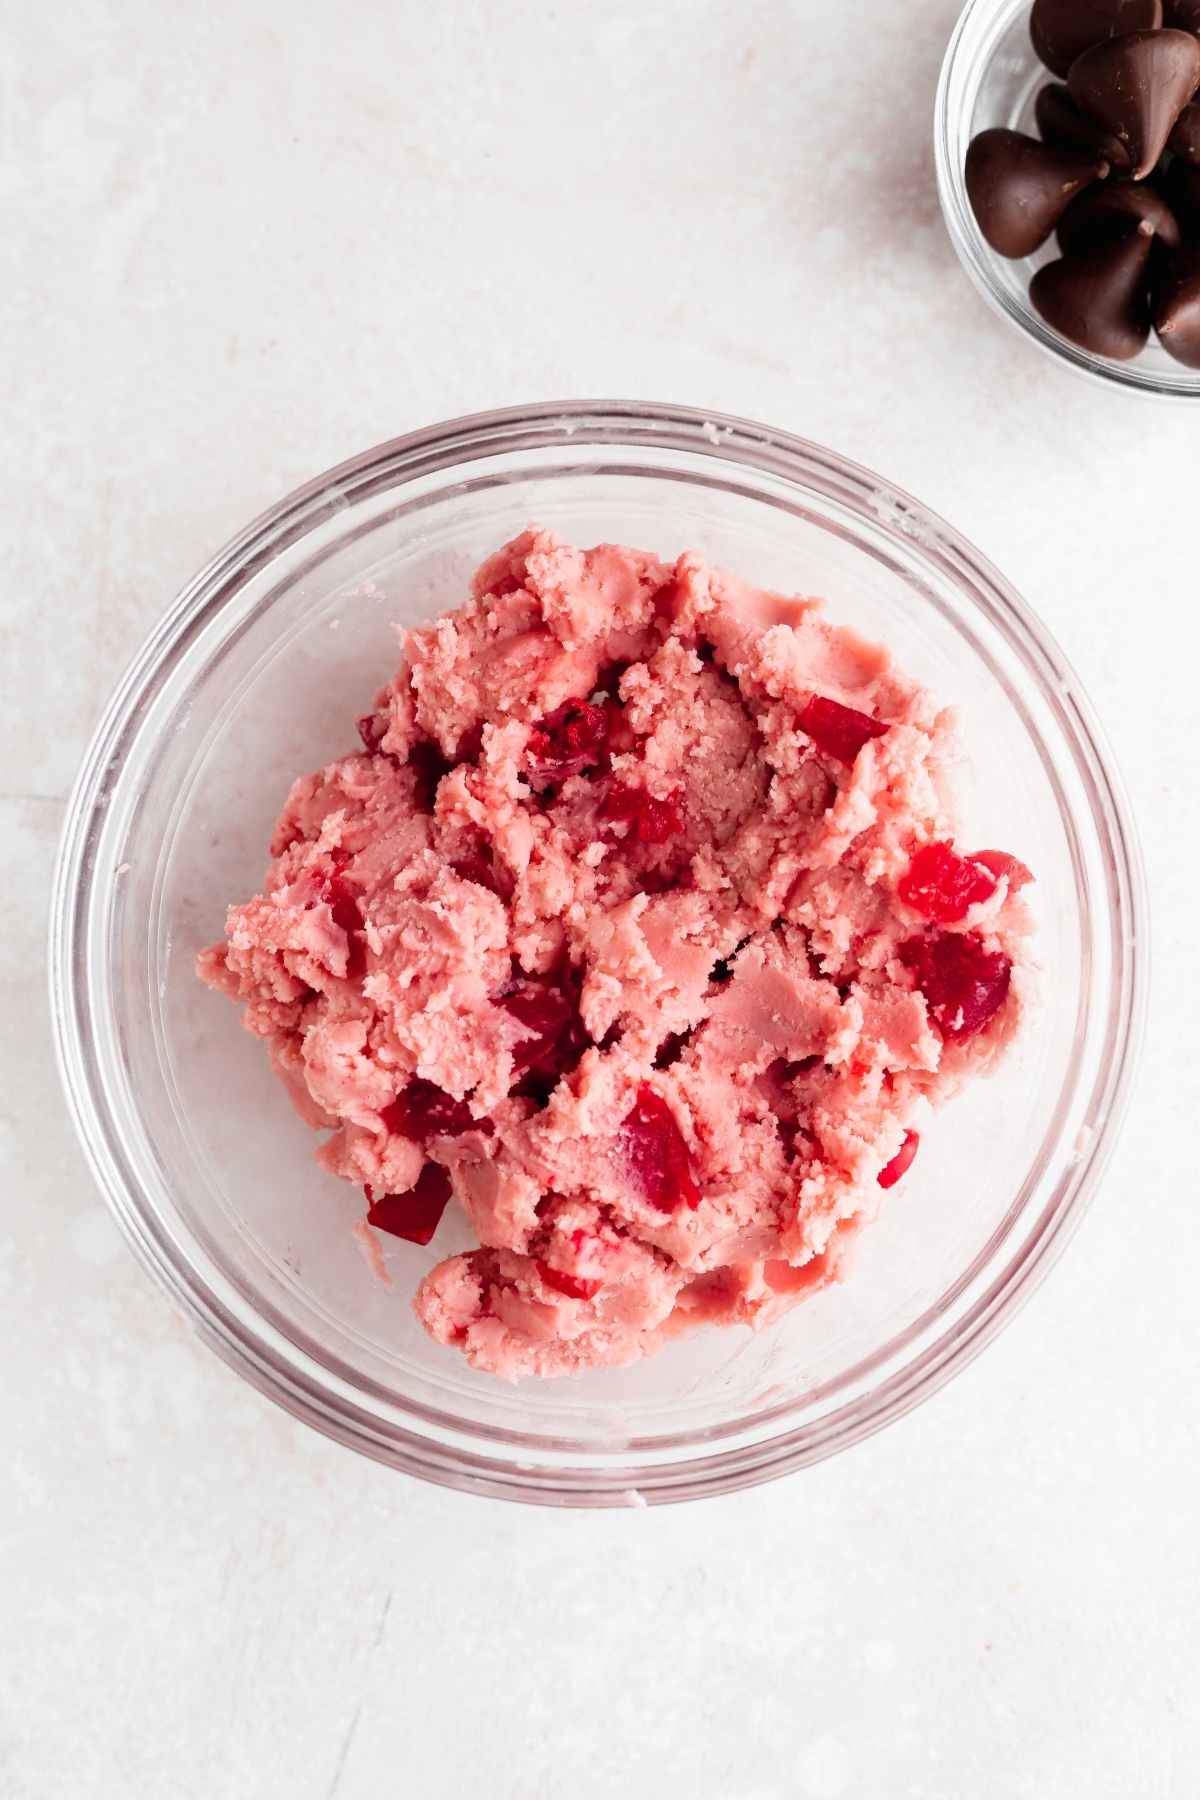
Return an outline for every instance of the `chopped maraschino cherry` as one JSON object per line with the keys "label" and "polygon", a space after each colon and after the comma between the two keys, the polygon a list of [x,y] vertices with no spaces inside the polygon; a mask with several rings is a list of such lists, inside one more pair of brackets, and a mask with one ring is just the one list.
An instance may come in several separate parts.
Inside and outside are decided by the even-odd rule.
{"label": "chopped maraschino cherry", "polygon": [[610,756],[615,753],[625,753],[633,750],[639,743],[638,735],[631,723],[627,712],[620,700],[609,696],[603,702],[606,719],[607,739],[607,748]]}
{"label": "chopped maraschino cherry", "polygon": [[559,1077],[575,1067],[590,1041],[579,1014],[576,1002],[560,985],[529,981],[503,997],[498,1003],[523,1025],[538,1035],[523,1040],[513,1051],[514,1071],[557,1082]]}
{"label": "chopped maraschino cherry", "polygon": [[896,1185],[912,1165],[919,1147],[919,1134],[913,1130],[908,1130],[900,1149],[878,1176],[878,1185],[884,1189],[889,1189]]}
{"label": "chopped maraschino cherry", "polygon": [[441,1166],[426,1162],[414,1188],[403,1194],[388,1193],[376,1197],[371,1186],[367,1185],[364,1190],[368,1205],[368,1223],[376,1228],[420,1245],[427,1245],[433,1237],[451,1194],[450,1177]]}
{"label": "chopped maraschino cherry", "polygon": [[584,1278],[556,1269],[543,1260],[537,1258],[536,1265],[538,1273],[544,1283],[569,1297],[583,1301],[591,1300],[604,1284],[601,1280]]}
{"label": "chopped maraschino cherry", "polygon": [[465,763],[476,763],[482,753],[484,721],[479,720],[462,735],[456,744],[453,761],[455,767]]}
{"label": "chopped maraschino cherry", "polygon": [[654,1060],[654,1067],[659,1070],[664,1070],[673,1066],[680,1060],[692,1035],[689,1031],[682,1033],[670,1033],[664,1038],[657,1051]]}
{"label": "chopped maraschino cherry", "polygon": [[952,934],[931,934],[909,940],[899,948],[900,959],[913,971],[917,985],[926,999],[929,1013],[947,1039],[963,1040],[981,1030],[1000,1009],[1009,991],[1012,967],[1010,959],[1000,951],[990,952],[976,933]]}
{"label": "chopped maraschino cherry", "polygon": [[822,752],[847,765],[852,765],[867,742],[886,733],[890,727],[887,723],[823,696],[813,695],[799,716],[798,723]]}
{"label": "chopped maraschino cherry", "polygon": [[694,1179],[687,1145],[670,1106],[654,1088],[644,1083],[639,1089],[634,1105],[619,1128],[618,1140],[632,1178],[646,1200],[658,1210],[669,1213],[682,1206],[695,1208],[702,1197]]}
{"label": "chopped maraschino cherry", "polygon": [[335,872],[328,876],[323,883],[320,897],[329,905],[333,922],[347,935],[348,947],[346,974],[347,979],[357,979],[365,972],[366,962],[363,929],[364,924],[357,898],[340,873]]}
{"label": "chopped maraschino cherry", "polygon": [[1010,893],[1015,893],[1035,880],[1032,873],[1022,861],[1006,852],[991,850],[983,850],[971,854],[970,860],[989,870],[997,879],[1007,878]]}
{"label": "chopped maraschino cherry", "polygon": [[389,722],[387,712],[375,712],[364,715],[357,720],[356,727],[365,749],[370,754],[377,754],[381,742],[387,731]]}
{"label": "chopped maraschino cherry", "polygon": [[322,890],[322,897],[329,906],[334,923],[349,935],[363,931],[363,921],[358,902],[352,890],[339,873],[334,873],[325,879]]}
{"label": "chopped maraschino cherry", "polygon": [[397,1097],[380,1111],[378,1116],[388,1131],[406,1137],[423,1144],[434,1136],[458,1136],[476,1123],[465,1100],[457,1100],[439,1086],[422,1078],[414,1077]]}
{"label": "chopped maraschino cherry", "polygon": [[680,586],[673,573],[663,585],[657,589],[652,597],[652,606],[657,615],[672,619],[682,597]]}
{"label": "chopped maraschino cherry", "polygon": [[497,865],[494,852],[486,843],[453,864],[454,872],[462,879],[479,885],[502,899],[508,898],[510,888]]}
{"label": "chopped maraschino cherry", "polygon": [[978,861],[958,856],[949,841],[927,844],[915,853],[907,871],[898,884],[900,899],[931,921],[945,924],[961,922],[972,906],[992,898],[997,886],[996,876]]}
{"label": "chopped maraschino cherry", "polygon": [[605,708],[583,698],[565,702],[533,726],[530,732],[527,753],[529,773],[537,786],[561,782],[571,776],[608,765],[608,722]]}
{"label": "chopped maraschino cherry", "polygon": [[684,822],[680,794],[676,792],[664,799],[657,799],[643,789],[619,784],[613,786],[605,797],[601,813],[606,820],[628,826],[624,841],[654,846],[661,845],[683,830]]}
{"label": "chopped maraschino cherry", "polygon": [[449,773],[452,765],[435,742],[427,739],[422,739],[411,745],[406,764],[415,773],[414,800],[420,810],[428,814],[433,813],[439,784],[445,775]]}

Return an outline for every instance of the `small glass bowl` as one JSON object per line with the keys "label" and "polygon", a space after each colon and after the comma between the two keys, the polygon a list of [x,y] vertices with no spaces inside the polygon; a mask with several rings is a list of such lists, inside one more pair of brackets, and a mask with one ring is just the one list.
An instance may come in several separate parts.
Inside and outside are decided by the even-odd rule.
{"label": "small glass bowl", "polygon": [[1127,363],[1100,357],[1070,342],[1040,317],[1029,300],[1029,285],[1036,268],[1060,255],[1054,237],[1029,259],[1011,260],[1000,256],[983,238],[968,199],[965,180],[966,149],[977,132],[1002,126],[1037,136],[1034,101],[1042,86],[1057,79],[1035,56],[1029,34],[1030,0],[967,0],[948,47],[941,73],[935,108],[935,156],[941,208],[957,255],[976,288],[996,311],[1020,328],[1040,348],[1084,375],[1144,394],[1177,399],[1200,399],[1200,370],[1190,369],[1168,356],[1153,334],[1141,354]]}
{"label": "small glass bowl", "polygon": [[[138,654],[107,708],[70,803],[52,907],[52,1006],[67,1097],[100,1188],[144,1262],[228,1362],[272,1399],[334,1438],[413,1475],[485,1494],[558,1505],[640,1505],[731,1491],[827,1456],[902,1414],[963,1366],[1013,1312],[1064,1243],[1105,1163],[1127,1086],[1141,1018],[1143,893],[1134,836],[1111,762],[1072,671],[1025,604],[957,533],[898,490],[810,443],[736,419],[647,404],[573,403],[459,419],[376,448],[303,488],[251,525],[187,587]],[[230,1006],[197,983],[194,954],[221,933],[225,903],[259,888],[272,822],[293,775],[347,750],[358,714],[398,660],[392,622],[414,623],[457,599],[479,558],[535,520],[578,542],[631,541],[670,557],[689,545],[762,585],[826,595],[831,615],[889,643],[905,667],[961,710],[975,777],[966,807],[970,841],[1010,847],[1034,868],[1047,1004],[1001,1070],[944,1110],[912,1170],[862,1237],[850,1276],[768,1331],[702,1330],[633,1368],[510,1387],[475,1372],[420,1331],[409,1300],[424,1269],[469,1240],[453,1208],[428,1250],[390,1238],[376,1245],[391,1285],[373,1273],[361,1234],[362,1195],[317,1168],[314,1142]]]}

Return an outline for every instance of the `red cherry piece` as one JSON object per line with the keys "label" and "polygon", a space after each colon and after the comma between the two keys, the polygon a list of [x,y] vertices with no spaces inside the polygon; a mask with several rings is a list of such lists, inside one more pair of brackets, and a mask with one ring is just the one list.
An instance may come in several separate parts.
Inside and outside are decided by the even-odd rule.
{"label": "red cherry piece", "polygon": [[594,1297],[603,1285],[603,1281],[579,1277],[557,1269],[538,1258],[536,1265],[538,1273],[544,1283],[570,1298],[586,1301]]}
{"label": "red cherry piece", "polygon": [[638,745],[639,739],[629,720],[626,710],[620,700],[610,696],[603,701],[606,720],[608,754],[630,752]]}
{"label": "red cherry piece", "polygon": [[619,688],[622,677],[632,665],[628,660],[617,660],[603,666],[597,676],[593,697],[604,695],[612,706],[620,710]]}
{"label": "red cherry piece", "polygon": [[357,898],[342,876],[335,872],[326,878],[321,889],[321,898],[329,905],[333,922],[346,933],[348,944],[346,979],[358,979],[365,972],[366,962],[363,934],[363,919]]}
{"label": "red cherry piece", "polygon": [[669,1068],[679,1061],[690,1039],[691,1033],[669,1033],[659,1047],[654,1059],[654,1068],[661,1070]]}
{"label": "red cherry piece", "polygon": [[1017,858],[1005,852],[993,850],[985,850],[971,853],[970,861],[981,865],[998,879],[1007,878],[1010,893],[1014,893],[1034,882],[1035,878],[1027,866]]}
{"label": "red cherry piece", "polygon": [[415,774],[414,800],[419,809],[429,815],[434,811],[437,789],[444,776],[449,773],[452,765],[435,742],[422,739],[413,744],[409,752],[407,765]]}
{"label": "red cherry piece", "polygon": [[657,799],[642,789],[619,784],[612,787],[605,798],[601,812],[607,822],[627,825],[625,841],[655,846],[662,844],[685,829],[680,794],[676,792],[664,799]]}
{"label": "red cherry piece", "polygon": [[896,1185],[913,1163],[920,1143],[919,1133],[909,1130],[906,1134],[900,1149],[878,1176],[878,1185],[884,1189],[889,1189]]}
{"label": "red cherry piece", "polygon": [[697,1207],[701,1196],[693,1176],[688,1148],[673,1112],[663,1097],[646,1083],[639,1088],[634,1105],[619,1128],[618,1141],[633,1182],[648,1202],[662,1212],[670,1213],[682,1206]]}
{"label": "red cherry piece", "polygon": [[437,1136],[458,1136],[476,1123],[465,1101],[455,1099],[443,1089],[430,1081],[418,1077],[412,1079],[401,1093],[378,1113],[380,1120],[388,1131],[422,1144]]}
{"label": "red cherry piece", "polygon": [[655,614],[672,619],[683,597],[683,591],[673,575],[652,596],[652,604]]}
{"label": "red cherry piece", "polygon": [[368,1223],[378,1229],[420,1245],[427,1245],[433,1237],[451,1195],[451,1183],[448,1173],[436,1163],[426,1163],[414,1188],[403,1194],[385,1194],[376,1198],[369,1184],[364,1190],[368,1205]]}
{"label": "red cherry piece", "polygon": [[494,852],[490,845],[483,843],[480,847],[452,865],[455,873],[462,879],[479,885],[502,899],[506,899],[510,891],[510,886],[497,866]]}
{"label": "red cherry piece", "polygon": [[366,751],[371,754],[377,753],[381,742],[388,728],[388,718],[386,713],[369,713],[359,718],[355,724]]}
{"label": "red cherry piece", "polygon": [[537,1035],[524,1041],[513,1050],[514,1071],[555,1080],[574,1067],[590,1042],[574,1001],[561,987],[529,981],[504,997],[499,1002],[511,1015]]}
{"label": "red cherry piece", "polygon": [[356,897],[340,874],[334,873],[325,880],[322,891],[322,897],[329,906],[334,923],[349,935],[359,932],[363,929],[363,920]]}
{"label": "red cherry piece", "polygon": [[852,765],[867,742],[884,734],[890,728],[887,723],[823,696],[813,695],[799,716],[799,724],[821,751],[848,766]]}
{"label": "red cherry piece", "polygon": [[913,971],[917,985],[925,997],[931,1017],[948,1040],[964,1040],[981,1030],[999,1010],[1009,991],[1012,967],[1010,959],[1001,952],[989,952],[976,933],[960,934],[937,934],[911,939],[899,948],[900,959]]}
{"label": "red cherry piece", "polygon": [[453,761],[455,767],[464,763],[476,763],[481,754],[483,738],[483,721],[479,720],[466,731],[456,745]]}
{"label": "red cherry piece", "polygon": [[987,868],[958,855],[949,841],[931,843],[918,850],[898,885],[899,896],[908,905],[928,919],[940,923],[954,923],[963,920],[971,906],[991,898],[997,888],[996,878]]}
{"label": "red cherry piece", "polygon": [[527,752],[529,774],[537,784],[558,783],[585,770],[606,766],[608,726],[605,708],[584,699],[566,701],[531,728]]}

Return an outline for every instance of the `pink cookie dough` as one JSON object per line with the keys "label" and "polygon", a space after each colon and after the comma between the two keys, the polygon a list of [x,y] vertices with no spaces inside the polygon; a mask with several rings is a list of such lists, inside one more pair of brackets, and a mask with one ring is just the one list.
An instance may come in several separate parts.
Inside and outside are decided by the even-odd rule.
{"label": "pink cookie dough", "polygon": [[955,758],[953,720],[876,645],[825,621],[819,601],[758,591],[688,553],[671,565],[627,547],[574,548],[535,528],[504,547],[479,568],[465,606],[403,636],[403,664],[357,727],[364,747],[295,782],[275,831],[263,894],[229,909],[225,940],[200,954],[200,976],[241,1004],[307,1124],[328,1134],[317,1155],[329,1172],[366,1190],[369,1226],[427,1244],[451,1198],[462,1208],[481,1247],[441,1261],[421,1280],[414,1304],[427,1331],[478,1369],[511,1379],[628,1363],[698,1324],[765,1326],[838,1275],[847,1245],[912,1162],[934,1106],[995,1064],[1016,1031],[1029,992],[1027,870],[1009,854],[958,851],[947,775]]}

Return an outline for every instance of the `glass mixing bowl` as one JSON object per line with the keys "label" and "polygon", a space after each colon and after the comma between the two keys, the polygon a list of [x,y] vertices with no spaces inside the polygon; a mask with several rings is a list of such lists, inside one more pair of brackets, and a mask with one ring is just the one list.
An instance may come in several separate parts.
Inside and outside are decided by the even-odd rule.
{"label": "glass mixing bowl", "polygon": [[[1140,1011],[1141,882],[1133,832],[1112,766],[1075,677],[1038,621],[999,575],[950,528],[899,491],[815,445],[739,420],[663,406],[581,402],[490,414],[438,426],[369,451],[295,493],[245,530],[187,587],[137,656],[104,715],[71,800],[52,907],[52,1001],[65,1088],[91,1165],[108,1202],[143,1260],[218,1351],[261,1391],[330,1436],[414,1475],[485,1494],[563,1505],[637,1505],[719,1493],[779,1475],[838,1450],[900,1415],[959,1369],[1015,1310],[1063,1244],[1104,1166],[1128,1081]],[[913,1170],[863,1237],[849,1277],[767,1332],[708,1329],[631,1368],[513,1387],[477,1373],[422,1334],[408,1302],[424,1269],[468,1239],[448,1212],[434,1248],[384,1240],[388,1286],[373,1274],[355,1231],[362,1195],[317,1168],[314,1142],[231,1007],[196,981],[194,953],[221,934],[225,903],[259,888],[271,825],[292,777],[350,748],[356,719],[398,660],[392,621],[415,622],[459,599],[480,557],[534,520],[580,542],[623,540],[671,556],[689,546],[760,584],[827,596],[831,615],[889,643],[908,669],[961,711],[974,776],[965,799],[968,840],[1007,846],[1033,866],[1047,1004],[1009,1062],[942,1113]]]}
{"label": "glass mixing bowl", "polygon": [[973,284],[994,309],[1022,330],[1038,347],[1085,375],[1125,389],[1166,398],[1200,400],[1200,370],[1190,369],[1167,355],[1153,335],[1140,356],[1125,363],[1098,356],[1068,341],[1043,320],[1030,303],[1028,289],[1034,270],[1059,255],[1054,237],[1030,258],[1010,261],[991,249],[980,231],[966,193],[965,162],[968,144],[981,129],[1004,126],[1038,137],[1033,106],[1040,87],[1057,79],[1036,58],[1029,35],[1030,0],[967,0],[947,49],[938,90],[935,113],[935,155],[941,207],[954,248]]}

